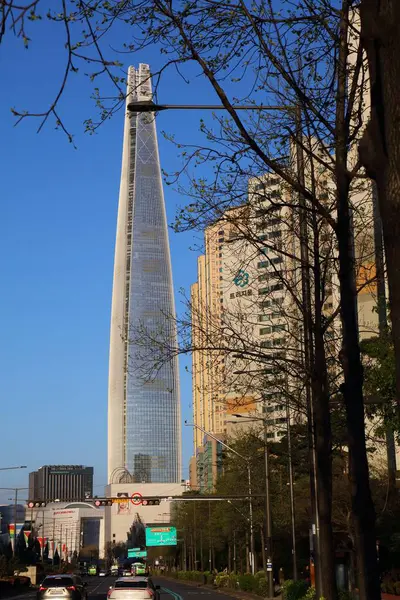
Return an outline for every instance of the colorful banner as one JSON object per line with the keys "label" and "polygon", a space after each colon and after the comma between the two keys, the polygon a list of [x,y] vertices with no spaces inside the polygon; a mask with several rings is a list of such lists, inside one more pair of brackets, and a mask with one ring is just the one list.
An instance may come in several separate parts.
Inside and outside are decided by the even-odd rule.
{"label": "colorful banner", "polygon": [[29,542],[29,537],[31,533],[31,531],[29,530],[24,530],[24,540],[27,547]]}
{"label": "colorful banner", "polygon": [[45,548],[47,544],[48,538],[46,537],[38,537],[37,539],[39,543],[41,549]]}
{"label": "colorful banner", "polygon": [[11,541],[12,540],[15,538],[15,525],[13,524],[9,524],[8,526],[8,530]]}
{"label": "colorful banner", "polygon": [[48,556],[49,559],[52,560],[54,556],[55,552],[55,543],[52,539],[49,543]]}

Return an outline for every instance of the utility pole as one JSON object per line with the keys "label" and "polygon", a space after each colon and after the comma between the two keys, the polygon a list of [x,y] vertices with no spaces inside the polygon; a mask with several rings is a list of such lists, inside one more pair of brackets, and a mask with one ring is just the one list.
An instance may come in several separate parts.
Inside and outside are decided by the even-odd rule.
{"label": "utility pole", "polygon": [[294,489],[294,482],[293,469],[292,456],[291,433],[291,421],[289,403],[287,398],[286,405],[287,435],[288,445],[288,454],[289,476],[290,499],[291,515],[291,523],[292,545],[293,573],[293,580],[296,581],[298,577],[297,568],[296,534],[295,527],[295,512]]}
{"label": "utility pole", "polygon": [[209,514],[209,568],[210,574],[212,571],[212,542],[211,523],[211,502],[210,500],[208,504]]}
{"label": "utility pole", "polygon": [[265,503],[266,529],[266,543],[267,565],[267,571],[266,575],[268,586],[268,598],[274,598],[273,566],[272,559],[272,524],[270,500],[270,481],[269,458],[268,434],[267,421],[266,417],[263,421],[264,427],[264,449],[265,471],[265,486],[266,490]]}
{"label": "utility pole", "polygon": [[52,536],[53,540],[52,541],[52,564],[54,567],[55,549],[55,522],[54,509],[53,511],[53,532]]}
{"label": "utility pole", "polygon": [[42,563],[44,563],[44,556],[45,538],[45,512],[43,509],[42,514],[42,542],[41,555]]}
{"label": "utility pole", "polygon": [[15,488],[15,493],[14,512],[14,546],[13,550],[14,558],[16,555],[16,551],[17,531],[17,515],[18,495],[18,488]]}
{"label": "utility pole", "polygon": [[[299,194],[300,247],[301,263],[301,281],[303,305],[303,344],[304,368],[306,376],[305,385],[307,416],[310,463],[310,486],[312,521],[310,539],[312,543],[316,576],[315,585],[317,598],[324,596],[322,575],[320,566],[319,522],[318,499],[318,493],[316,477],[316,466],[317,468],[315,441],[313,394],[310,380],[314,354],[312,332],[311,292],[308,245],[308,231],[305,201],[303,194]],[[299,142],[302,138],[301,107],[297,106],[295,111],[296,139],[296,154],[297,170],[300,182],[305,187],[305,170],[303,150]]]}
{"label": "utility pole", "polygon": [[194,518],[194,523],[193,538],[194,550],[193,554],[194,560],[194,569],[196,572],[197,568],[197,542],[196,521],[196,502],[195,500],[193,504],[194,506],[193,514]]}

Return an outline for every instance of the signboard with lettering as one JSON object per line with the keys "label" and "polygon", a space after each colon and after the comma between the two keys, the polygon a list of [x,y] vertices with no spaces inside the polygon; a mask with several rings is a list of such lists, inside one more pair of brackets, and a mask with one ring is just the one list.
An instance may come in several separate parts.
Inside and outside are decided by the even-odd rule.
{"label": "signboard with lettering", "polygon": [[173,546],[177,545],[177,532],[175,527],[146,527],[146,546]]}
{"label": "signboard with lettering", "polygon": [[147,556],[147,551],[143,550],[132,549],[128,549],[128,558],[146,558]]}

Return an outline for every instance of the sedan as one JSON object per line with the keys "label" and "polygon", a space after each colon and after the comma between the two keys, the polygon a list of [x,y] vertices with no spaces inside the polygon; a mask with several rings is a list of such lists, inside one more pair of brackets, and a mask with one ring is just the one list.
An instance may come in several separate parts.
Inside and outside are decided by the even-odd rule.
{"label": "sedan", "polygon": [[135,577],[130,577],[120,578],[116,580],[114,586],[110,587],[108,594],[108,600],[159,600],[160,593],[159,592],[160,586],[155,586],[150,578],[137,576]]}
{"label": "sedan", "polygon": [[81,577],[76,575],[55,575],[53,576],[49,576],[44,579],[37,593],[37,600],[48,600],[52,599],[73,600],[87,600],[86,583],[82,581]]}

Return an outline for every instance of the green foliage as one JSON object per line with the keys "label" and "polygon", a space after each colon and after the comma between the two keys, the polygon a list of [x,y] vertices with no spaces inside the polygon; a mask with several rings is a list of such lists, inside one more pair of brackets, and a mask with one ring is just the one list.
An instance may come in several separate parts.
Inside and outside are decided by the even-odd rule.
{"label": "green foliage", "polygon": [[338,593],[338,600],[353,600],[353,597],[351,593],[345,590],[339,590]]}
{"label": "green foliage", "polygon": [[[315,600],[316,598],[316,591],[314,587],[312,586],[310,586],[307,590],[306,594],[303,596],[302,600]],[[344,598],[343,600],[345,600]]]}
{"label": "green foliage", "polygon": [[[221,573],[214,575],[208,571],[204,572],[196,571],[175,571],[163,575],[176,579],[216,585],[220,589],[228,589],[245,591],[254,593],[262,597],[267,596],[268,590],[267,582],[263,571],[258,572],[256,575],[247,574]],[[313,600],[311,598],[307,600]]]}
{"label": "green foliage", "polygon": [[258,582],[257,578],[256,578],[250,574],[244,574],[242,575],[238,575],[239,589],[243,591],[253,592],[257,592],[258,588]]}
{"label": "green foliage", "polygon": [[264,575],[263,577],[258,579],[258,585],[257,594],[263,597],[267,597],[269,592],[268,587],[268,583]]}
{"label": "green foliage", "polygon": [[295,581],[291,580],[287,580],[283,583],[282,590],[283,600],[299,600],[304,598],[307,594],[309,587],[306,581],[301,580]]}
{"label": "green foliage", "polygon": [[392,570],[384,575],[381,586],[382,592],[395,595],[400,595],[400,570]]}
{"label": "green foliage", "polygon": [[367,412],[369,416],[379,415],[383,417],[385,424],[391,426],[393,430],[400,434],[400,424],[396,415],[394,404],[394,400],[396,397],[396,384],[395,361],[394,347],[390,331],[386,336],[369,338],[361,342],[361,350],[363,354],[363,362],[366,367],[364,370],[364,387],[366,396],[377,398],[381,403],[367,406]]}

